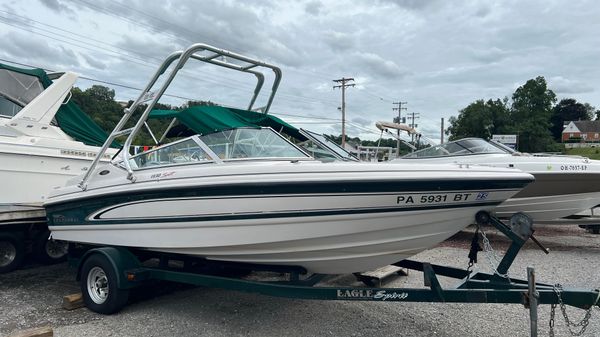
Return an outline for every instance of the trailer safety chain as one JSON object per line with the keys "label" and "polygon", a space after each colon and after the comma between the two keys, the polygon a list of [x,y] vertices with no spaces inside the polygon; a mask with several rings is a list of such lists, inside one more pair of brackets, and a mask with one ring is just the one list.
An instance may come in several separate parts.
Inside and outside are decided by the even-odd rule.
{"label": "trailer safety chain", "polygon": [[477,228],[471,241],[471,243],[470,250],[468,255],[469,261],[467,269],[468,272],[470,272],[472,268],[478,261],[478,252],[483,250],[483,249],[479,243],[479,228]]}
{"label": "trailer safety chain", "polygon": [[[566,309],[566,306],[563,301],[561,294],[562,288],[562,284],[557,284],[552,287],[557,296],[562,314],[571,336],[582,336],[585,332],[589,324],[592,312],[600,300],[600,292],[595,302],[586,311],[584,316],[580,322],[576,323],[572,322],[568,316]],[[555,316],[556,304],[552,304],[551,308],[549,326],[549,337],[555,337]],[[573,331],[574,328],[579,328],[579,331]]]}
{"label": "trailer safety chain", "polygon": [[507,279],[510,280],[509,272],[507,270],[506,274],[499,273],[496,267],[500,263],[501,259],[496,253],[491,245],[491,244],[485,233],[479,224],[476,226],[481,233],[484,247],[483,249],[486,254],[486,259],[492,270],[493,270],[494,274]]}

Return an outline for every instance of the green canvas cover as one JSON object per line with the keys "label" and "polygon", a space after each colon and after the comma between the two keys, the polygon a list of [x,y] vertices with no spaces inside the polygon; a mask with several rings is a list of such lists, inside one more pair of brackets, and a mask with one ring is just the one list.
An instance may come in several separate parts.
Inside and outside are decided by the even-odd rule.
{"label": "green canvas cover", "polygon": [[174,110],[153,110],[150,114],[149,118],[176,118],[189,129],[198,134],[205,134],[240,127],[270,127],[278,132],[282,132],[299,140],[307,139],[294,127],[282,120],[272,115],[259,112],[216,106],[193,106],[180,111]]}
{"label": "green canvas cover", "polygon": [[26,74],[32,76],[38,77],[41,83],[42,83],[45,88],[49,86],[52,82],[48,77],[43,69],[38,69],[36,68],[32,69],[28,69],[20,68],[0,63],[0,69],[3,69],[19,73]]}
{"label": "green canvas cover", "polygon": [[[102,146],[108,137],[107,133],[99,126],[73,102],[69,101],[68,103],[61,106],[55,116],[57,122],[61,130],[76,140],[92,146]],[[0,64],[0,69],[4,69],[19,73],[36,76],[40,81],[45,89],[53,83],[48,77],[46,73],[43,69],[27,69],[19,68],[3,64]],[[121,146],[117,142],[113,142],[112,147],[117,147]]]}

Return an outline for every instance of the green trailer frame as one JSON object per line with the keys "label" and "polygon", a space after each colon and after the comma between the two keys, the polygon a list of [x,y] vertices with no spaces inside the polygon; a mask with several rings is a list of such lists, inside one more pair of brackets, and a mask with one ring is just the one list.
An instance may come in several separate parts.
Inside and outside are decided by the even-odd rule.
{"label": "green trailer frame", "polygon": [[[124,247],[96,247],[74,256],[85,304],[93,311],[109,314],[119,311],[126,303],[128,290],[139,286],[150,280],[160,280],[177,282],[200,286],[228,289],[280,297],[323,300],[407,302],[482,303],[503,303],[522,304],[530,309],[532,336],[537,333],[537,304],[565,304],[587,310],[594,306],[599,306],[600,290],[565,288],[558,292],[554,285],[536,282],[533,268],[528,268],[528,281],[505,277],[517,254],[533,233],[531,221],[521,213],[512,218],[509,226],[485,213],[478,213],[477,222],[491,224],[513,241],[493,274],[484,273],[408,260],[400,261],[394,265],[404,268],[423,272],[425,288],[343,287],[317,285],[327,276],[319,274],[306,276],[304,268],[292,266],[270,266],[219,262],[220,267],[251,271],[275,271],[288,275],[284,281],[260,281],[244,279],[240,277],[226,277],[204,272],[192,271],[188,268],[169,268],[169,260],[183,261],[183,266],[188,266],[192,260],[187,257],[163,254],[155,255],[160,261],[159,265],[150,267],[140,262],[139,253]],[[437,276],[442,276],[461,280],[455,287],[442,287]],[[99,305],[93,299],[94,291],[102,295],[101,287],[106,287],[106,293],[113,296]],[[105,271],[103,280],[90,279],[90,270],[98,266]]]}

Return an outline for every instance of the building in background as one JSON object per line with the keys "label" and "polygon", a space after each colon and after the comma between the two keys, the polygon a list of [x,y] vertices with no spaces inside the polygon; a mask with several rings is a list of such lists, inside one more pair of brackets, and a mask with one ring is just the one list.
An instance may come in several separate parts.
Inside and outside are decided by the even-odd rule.
{"label": "building in background", "polygon": [[593,147],[600,146],[600,121],[565,121],[565,126],[562,132],[562,141],[568,148],[573,147]]}

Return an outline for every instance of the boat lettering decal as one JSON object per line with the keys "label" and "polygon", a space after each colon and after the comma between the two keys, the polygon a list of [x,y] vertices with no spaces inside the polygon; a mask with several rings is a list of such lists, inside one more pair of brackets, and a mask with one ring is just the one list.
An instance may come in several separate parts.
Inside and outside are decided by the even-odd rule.
{"label": "boat lettering decal", "polygon": [[395,291],[389,292],[385,290],[377,290],[377,291],[370,289],[339,289],[335,292],[338,299],[371,299],[384,301],[389,300],[403,300],[409,297],[407,292],[397,292]]}
{"label": "boat lettering decal", "polygon": [[68,217],[61,214],[56,214],[52,215],[53,224],[75,224],[79,223],[81,219],[80,219],[76,217]]}
{"label": "boat lettering decal", "polygon": [[489,195],[489,192],[479,192],[476,197],[476,200],[486,200]]}
{"label": "boat lettering decal", "polygon": [[[472,193],[448,193],[444,194],[427,194],[401,195],[396,197],[396,204],[428,204],[448,202],[457,202],[470,201]],[[486,192],[485,197],[479,199],[479,194],[477,200],[485,200],[488,194]],[[482,195],[482,192],[478,193]]]}
{"label": "boat lettering decal", "polygon": [[585,171],[588,169],[588,165],[561,165],[560,167],[561,171]]}
{"label": "boat lettering decal", "polygon": [[372,297],[375,299],[379,299],[383,301],[390,299],[402,300],[407,298],[408,297],[408,293],[404,292],[400,292],[400,293],[394,291],[389,293],[385,290],[381,290],[376,292],[376,294]]}
{"label": "boat lettering decal", "polygon": [[150,179],[158,179],[167,177],[171,176],[175,174],[175,171],[171,171],[167,172],[164,172],[152,174],[150,177]]}
{"label": "boat lettering decal", "polygon": [[[61,155],[75,156],[82,157],[90,158],[94,158],[97,156],[97,152],[95,152],[79,150],[61,149],[60,152]],[[101,157],[105,159],[110,159],[111,157],[109,154],[105,154]]]}
{"label": "boat lettering decal", "polygon": [[345,290],[338,289],[337,292],[337,298],[342,299],[370,299],[374,297],[374,291],[369,289],[343,289]]}

